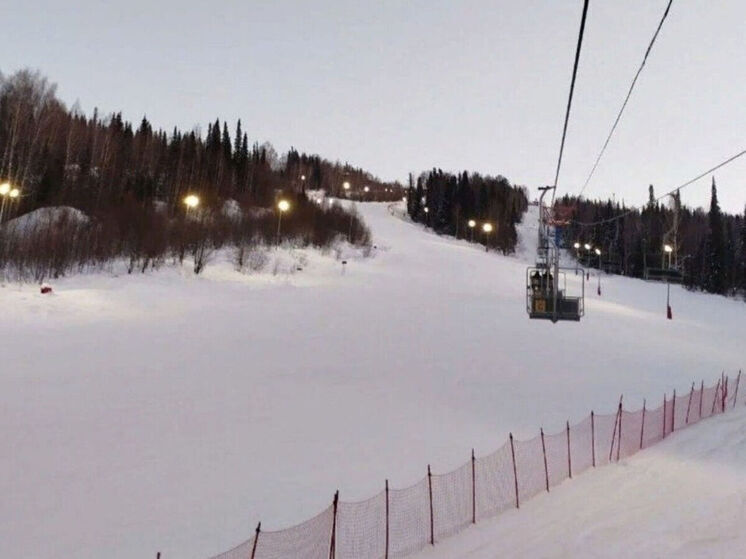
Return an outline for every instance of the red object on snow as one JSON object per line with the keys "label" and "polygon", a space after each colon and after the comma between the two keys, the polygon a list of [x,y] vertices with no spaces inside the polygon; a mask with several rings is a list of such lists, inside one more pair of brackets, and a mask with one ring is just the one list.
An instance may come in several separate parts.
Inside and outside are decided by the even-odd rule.
{"label": "red object on snow", "polygon": [[52,287],[50,286],[44,285],[46,286],[41,286],[41,294],[48,294],[53,292]]}

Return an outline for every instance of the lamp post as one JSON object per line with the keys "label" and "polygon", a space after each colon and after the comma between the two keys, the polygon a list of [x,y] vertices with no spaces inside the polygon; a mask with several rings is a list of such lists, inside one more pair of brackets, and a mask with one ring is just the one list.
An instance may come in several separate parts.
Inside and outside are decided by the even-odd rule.
{"label": "lamp post", "polygon": [[476,221],[474,219],[470,219],[468,222],[468,227],[470,228],[471,232],[471,241],[473,244],[474,240],[474,229],[476,225]]}
{"label": "lamp post", "polygon": [[664,253],[667,258],[668,262],[667,263],[667,269],[671,269],[671,260],[673,251],[673,247],[669,244],[665,244],[663,248],[664,248]]}
{"label": "lamp post", "polygon": [[430,227],[429,211],[429,207],[426,206],[424,209],[424,213],[426,214],[426,226]]}
{"label": "lamp post", "polygon": [[281,236],[281,222],[283,213],[287,212],[290,208],[290,203],[286,200],[282,199],[277,203],[278,215],[277,243],[279,247]]}
{"label": "lamp post", "polygon": [[0,184],[0,196],[2,196],[2,203],[0,203],[0,224],[4,221],[5,210],[7,205],[11,204],[13,201],[17,200],[20,195],[20,190],[17,188],[11,187],[10,183],[7,182]]}
{"label": "lamp post", "polygon": [[350,196],[349,195],[349,191],[351,187],[351,185],[349,181],[344,181],[342,186],[346,197]]}
{"label": "lamp post", "polygon": [[489,235],[493,230],[493,227],[491,223],[484,223],[482,227],[482,229],[485,235],[485,247],[486,253],[489,249],[488,243]]}
{"label": "lamp post", "polygon": [[575,250],[576,254],[576,264],[575,275],[577,275],[578,271],[578,267],[580,255],[579,251],[581,246],[579,242],[575,242],[573,246]]}
{"label": "lamp post", "polygon": [[601,293],[601,286],[600,282],[601,274],[601,250],[597,247],[594,252],[598,257],[598,271],[597,273],[598,281],[597,293],[600,297]]}

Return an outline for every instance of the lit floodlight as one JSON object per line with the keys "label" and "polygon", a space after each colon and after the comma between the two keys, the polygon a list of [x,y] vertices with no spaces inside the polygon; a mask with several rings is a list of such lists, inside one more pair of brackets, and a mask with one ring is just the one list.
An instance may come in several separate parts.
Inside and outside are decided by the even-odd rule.
{"label": "lit floodlight", "polygon": [[345,190],[349,190],[351,187],[351,186],[348,180],[343,183],[343,187]]}
{"label": "lit floodlight", "polygon": [[591,250],[591,245],[587,243],[583,245],[586,250]]}
{"label": "lit floodlight", "polygon": [[596,255],[600,256],[601,254],[601,250],[598,248],[596,248],[595,251],[594,251]]}
{"label": "lit floodlight", "polygon": [[200,201],[199,197],[195,195],[191,194],[186,196],[183,201],[189,210],[195,208],[199,205]]}
{"label": "lit floodlight", "polygon": [[573,245],[576,250],[580,248],[580,246],[581,246],[579,242],[575,242],[574,245]]}
{"label": "lit floodlight", "polygon": [[20,193],[19,189],[15,188],[12,188],[8,194],[11,199],[13,199],[17,198],[20,194]]}
{"label": "lit floodlight", "polygon": [[0,195],[4,196],[8,194],[11,189],[10,184],[7,182],[0,184]]}
{"label": "lit floodlight", "polygon": [[664,247],[664,251],[667,253],[671,253],[673,252],[673,248],[671,245],[667,244],[665,244]]}
{"label": "lit floodlight", "polygon": [[493,228],[492,224],[488,223],[484,223],[482,228],[485,233],[489,233],[492,232]]}
{"label": "lit floodlight", "polygon": [[472,219],[471,218],[468,222],[468,226],[471,228],[474,228],[476,225],[476,221]]}
{"label": "lit floodlight", "polygon": [[300,177],[302,181],[305,181],[306,180],[306,176],[305,175],[301,175],[301,177]]}
{"label": "lit floodlight", "polygon": [[371,189],[367,186],[364,187],[364,192],[368,193],[370,190]]}
{"label": "lit floodlight", "polygon": [[285,201],[284,199],[279,201],[277,205],[278,209],[282,212],[287,212],[290,208],[290,204],[286,199]]}

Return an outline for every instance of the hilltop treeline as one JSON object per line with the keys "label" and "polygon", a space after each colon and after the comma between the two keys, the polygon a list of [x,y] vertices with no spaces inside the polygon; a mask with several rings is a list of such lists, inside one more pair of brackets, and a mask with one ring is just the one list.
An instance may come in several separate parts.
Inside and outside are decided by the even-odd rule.
{"label": "hilltop treeline", "polygon": [[[644,277],[645,267],[659,268],[669,266],[664,251],[664,244],[675,250],[671,265],[677,260],[686,286],[708,292],[729,295],[740,293],[746,295],[746,215],[730,215],[722,212],[718,202],[716,181],[712,178],[710,210],[694,209],[681,205],[679,196],[671,196],[663,203],[656,201],[653,185],[649,190],[649,202],[641,209],[631,209],[617,203],[582,200],[566,197],[558,201],[560,208],[572,208],[572,222],[565,229],[565,244],[571,251],[574,242],[588,243],[602,250],[601,265],[608,271],[635,277]],[[594,256],[588,258],[581,247],[580,258],[592,266],[598,266],[598,258]],[[678,232],[674,235],[676,216],[676,205],[680,208],[678,212]],[[587,226],[578,224],[604,221],[608,222]]]}
{"label": "hilltop treeline", "polygon": [[[97,109],[87,116],[76,107],[68,108],[55,96],[56,87],[38,72],[23,70],[4,78],[0,74],[0,183],[7,182],[20,191],[20,197],[6,200],[5,220],[45,206],[71,206],[81,210],[108,231],[105,239],[85,238],[96,245],[106,242],[113,245],[104,253],[115,256],[127,252],[135,237],[158,232],[153,215],[159,211],[169,223],[185,218],[184,196],[191,193],[200,197],[200,215],[210,215],[199,228],[208,239],[213,237],[213,228],[224,228],[220,211],[226,201],[236,201],[248,220],[261,208],[273,211],[280,197],[290,198],[294,209],[284,218],[287,234],[300,243],[328,242],[339,235],[355,242],[368,242],[362,223],[349,227],[351,216],[341,220],[337,214],[308,201],[305,191],[323,189],[332,195],[343,192],[342,184],[348,183],[347,196],[364,198],[387,200],[400,199],[404,190],[397,184],[384,183],[363,170],[293,150],[280,157],[270,144],[251,143],[241,120],[232,125],[218,120],[209,124],[205,133],[198,129],[185,131],[175,128],[169,132],[155,128],[145,116],[136,126],[122,118],[121,112],[102,117]],[[133,222],[145,230],[133,233]],[[353,237],[349,230],[361,232]]]}
{"label": "hilltop treeline", "polygon": [[[407,210],[413,220],[424,224],[441,234],[450,235],[484,244],[488,248],[494,248],[508,254],[514,252],[517,241],[516,223],[520,223],[528,204],[525,189],[512,186],[506,178],[485,176],[476,173],[470,174],[465,171],[459,174],[446,173],[439,169],[434,169],[419,176],[416,181],[410,176],[407,200]],[[484,224],[489,224],[492,229],[488,232],[483,231]],[[475,222],[472,228],[469,224],[471,219]]]}

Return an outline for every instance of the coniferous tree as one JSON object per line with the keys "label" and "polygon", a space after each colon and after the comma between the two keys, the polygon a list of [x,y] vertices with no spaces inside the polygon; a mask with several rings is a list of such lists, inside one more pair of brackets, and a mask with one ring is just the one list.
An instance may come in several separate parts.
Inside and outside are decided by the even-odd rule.
{"label": "coniferous tree", "polygon": [[716,293],[725,293],[725,245],[723,221],[717,195],[717,189],[714,176],[712,180],[710,210],[708,216],[709,229],[707,241],[708,252],[707,255],[707,263],[708,271],[706,287],[709,292]]}

